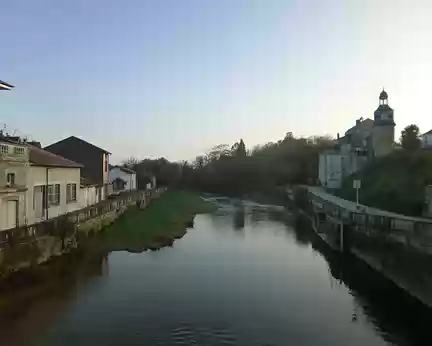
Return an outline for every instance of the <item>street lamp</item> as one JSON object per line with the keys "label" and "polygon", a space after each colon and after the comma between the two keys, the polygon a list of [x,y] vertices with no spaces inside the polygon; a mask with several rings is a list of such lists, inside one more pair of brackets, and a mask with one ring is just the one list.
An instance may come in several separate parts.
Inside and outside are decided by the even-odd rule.
{"label": "street lamp", "polygon": [[0,80],[0,90],[11,90],[11,89],[15,87],[5,82]]}

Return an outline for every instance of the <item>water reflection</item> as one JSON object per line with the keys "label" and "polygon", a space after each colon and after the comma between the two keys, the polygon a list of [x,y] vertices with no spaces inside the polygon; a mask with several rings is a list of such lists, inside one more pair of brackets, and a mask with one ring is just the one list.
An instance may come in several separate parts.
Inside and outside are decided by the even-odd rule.
{"label": "water reflection", "polygon": [[198,215],[186,236],[169,248],[165,248],[156,253],[139,253],[115,252],[108,255],[91,251],[96,247],[88,246],[46,266],[39,279],[31,281],[31,295],[24,285],[5,300],[12,304],[0,306],[0,344],[13,345],[26,345],[38,340],[54,345],[254,345],[359,345],[427,345],[428,324],[432,319],[431,312],[357,260],[331,251],[310,229],[308,221],[278,208],[262,206],[246,202],[233,204],[225,201],[223,206],[215,215]]}
{"label": "water reflection", "polygon": [[243,204],[242,204],[238,206],[237,206],[233,215],[234,215],[233,220],[233,229],[237,231],[244,229],[245,225],[245,208]]}
{"label": "water reflection", "polygon": [[298,240],[303,243],[308,243],[327,260],[329,271],[334,279],[344,284],[349,290],[354,299],[352,318],[353,324],[358,321],[360,310],[364,313],[368,321],[373,324],[385,340],[396,345],[426,345],[430,343],[430,323],[432,319],[432,310],[428,308],[401,290],[392,283],[357,259],[348,255],[342,255],[333,251],[312,232],[308,226],[309,222],[302,217],[298,217],[296,222],[295,233]]}
{"label": "water reflection", "polygon": [[98,277],[109,275],[108,254],[101,254],[74,252],[40,266],[31,272],[27,271],[11,277],[6,288],[2,286],[0,312],[0,344],[19,346],[32,344],[40,334],[47,330],[60,320],[74,304],[79,294],[79,290],[92,280]]}

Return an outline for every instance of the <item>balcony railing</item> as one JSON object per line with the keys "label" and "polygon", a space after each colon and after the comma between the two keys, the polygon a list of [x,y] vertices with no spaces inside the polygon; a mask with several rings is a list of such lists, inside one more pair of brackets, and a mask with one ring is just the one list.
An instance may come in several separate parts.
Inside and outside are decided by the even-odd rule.
{"label": "balcony railing", "polygon": [[24,146],[9,144],[4,143],[0,143],[0,161],[4,160],[19,161],[28,161],[28,149]]}

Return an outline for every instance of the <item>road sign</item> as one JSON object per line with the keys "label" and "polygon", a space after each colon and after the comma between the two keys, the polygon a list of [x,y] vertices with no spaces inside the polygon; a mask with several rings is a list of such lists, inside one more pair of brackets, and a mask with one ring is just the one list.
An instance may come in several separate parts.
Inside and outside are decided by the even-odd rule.
{"label": "road sign", "polygon": [[361,187],[361,180],[353,180],[353,188],[356,189],[360,189]]}

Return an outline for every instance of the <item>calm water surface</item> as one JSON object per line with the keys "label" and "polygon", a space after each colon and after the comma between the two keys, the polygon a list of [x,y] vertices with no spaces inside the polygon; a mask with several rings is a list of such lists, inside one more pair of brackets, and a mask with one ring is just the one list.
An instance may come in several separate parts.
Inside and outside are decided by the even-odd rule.
{"label": "calm water surface", "polygon": [[301,345],[428,345],[423,341],[431,321],[429,312],[359,263],[329,251],[285,212],[258,205],[235,206],[224,203],[215,215],[198,215],[194,227],[172,247],[153,252],[136,253],[116,252],[100,257],[73,282],[42,300],[32,303],[15,315],[8,325],[8,338],[4,344],[77,345]]}

